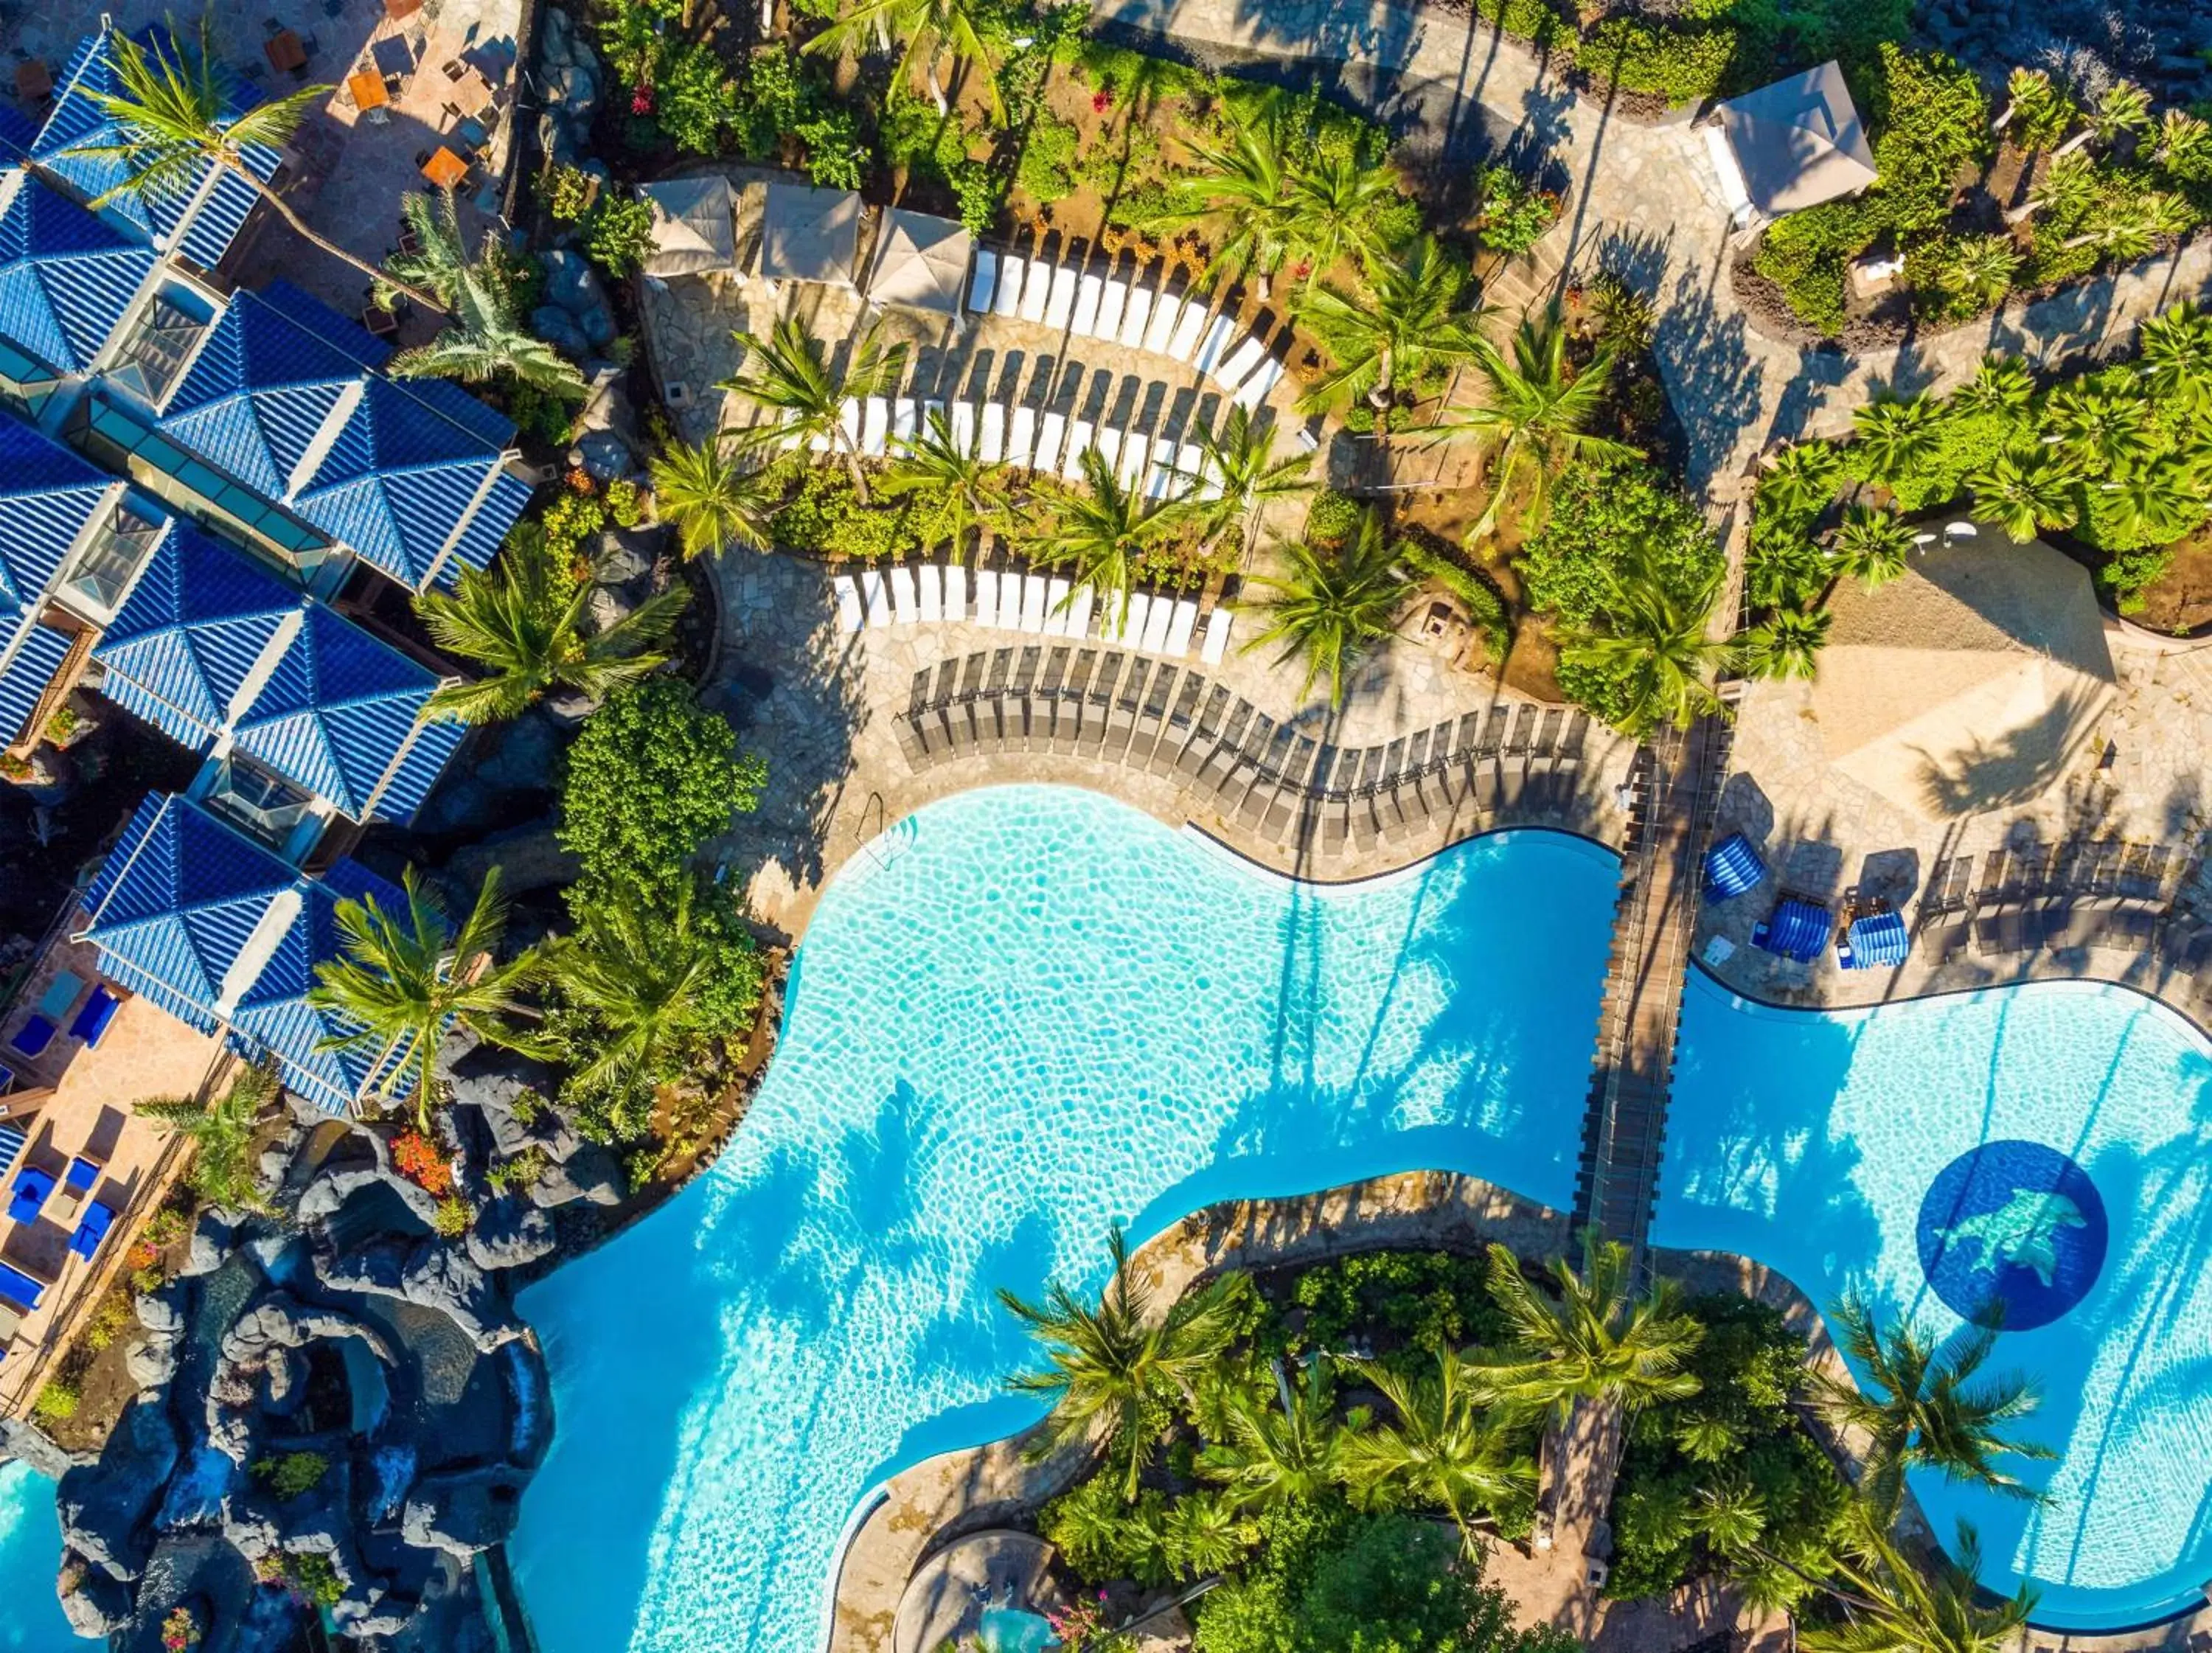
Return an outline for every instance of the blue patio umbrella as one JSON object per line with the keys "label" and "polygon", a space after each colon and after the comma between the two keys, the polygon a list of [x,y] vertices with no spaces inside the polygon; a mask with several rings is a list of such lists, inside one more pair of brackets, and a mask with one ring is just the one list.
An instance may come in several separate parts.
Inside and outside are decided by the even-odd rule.
{"label": "blue patio umbrella", "polygon": [[1751,938],[1752,945],[1797,962],[1809,962],[1817,957],[1826,945],[1832,929],[1832,915],[1826,907],[1796,897],[1784,897],[1766,921],[1755,926]]}
{"label": "blue patio umbrella", "polygon": [[1704,864],[1704,897],[1708,902],[1724,901],[1753,890],[1765,877],[1766,867],[1747,836],[1740,831],[1731,834],[1706,854]]}
{"label": "blue patio umbrella", "polygon": [[1909,939],[1902,915],[1892,910],[1856,917],[1850,927],[1844,944],[1838,950],[1839,961],[1845,969],[1868,969],[1902,963],[1909,952]]}

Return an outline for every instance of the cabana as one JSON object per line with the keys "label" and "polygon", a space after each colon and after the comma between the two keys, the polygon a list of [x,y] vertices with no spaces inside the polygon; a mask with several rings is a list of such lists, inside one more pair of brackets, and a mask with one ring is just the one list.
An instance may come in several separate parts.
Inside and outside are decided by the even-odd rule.
{"label": "cabana", "polygon": [[1845,935],[1838,940],[1837,949],[1838,963],[1845,969],[1861,969],[1902,964],[1910,951],[1908,933],[1901,915],[1891,910],[1863,915],[1853,920]]}
{"label": "cabana", "polygon": [[1765,877],[1766,868],[1746,835],[1738,830],[1710,849],[1704,862],[1704,897],[1709,903],[1724,901],[1750,891]]}
{"label": "cabana", "polygon": [[647,277],[661,277],[734,270],[736,259],[733,194],[726,177],[714,175],[638,185],[637,197],[652,209],[652,249],[641,267]]}
{"label": "cabana", "polygon": [[1826,906],[1800,897],[1784,896],[1768,919],[1755,926],[1750,939],[1753,946],[1796,962],[1810,963],[1826,948],[1832,927],[1832,915]]}
{"label": "cabana", "polygon": [[857,284],[862,204],[857,192],[774,183],[766,185],[756,274],[770,283],[787,280],[853,288]]}
{"label": "cabana", "polygon": [[88,1208],[71,1240],[70,1249],[73,1254],[87,1261],[92,1260],[114,1223],[116,1213],[106,1204],[95,1202]]}
{"label": "cabana", "polygon": [[1724,199],[1739,222],[1754,215],[1772,217],[1862,191],[1876,179],[1875,161],[1838,63],[1833,60],[1719,105],[1713,122],[1704,128]]}
{"label": "cabana", "polygon": [[972,258],[972,237],[963,226],[953,221],[898,208],[887,212],[867,283],[867,295],[875,305],[896,307],[940,316],[957,324],[960,315],[960,301]]}
{"label": "cabana", "polygon": [[13,1185],[13,1195],[9,1212],[9,1220],[18,1224],[27,1224],[35,1220],[46,1200],[54,1192],[55,1180],[52,1175],[34,1166],[27,1166],[17,1174]]}

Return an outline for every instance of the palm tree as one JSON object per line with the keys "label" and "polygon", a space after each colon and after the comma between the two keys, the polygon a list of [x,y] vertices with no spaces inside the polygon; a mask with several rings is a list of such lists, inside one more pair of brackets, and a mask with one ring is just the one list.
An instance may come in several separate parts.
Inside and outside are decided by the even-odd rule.
{"label": "palm tree", "polygon": [[1723,705],[1711,681],[1730,646],[1708,638],[1705,620],[1717,596],[1723,570],[1717,565],[1690,592],[1680,591],[1640,547],[1620,568],[1607,571],[1597,621],[1564,629],[1561,661],[1622,678],[1628,696],[1621,727],[1639,738],[1665,722],[1684,729],[1699,715],[1720,711]]}
{"label": "palm tree", "polygon": [[1870,1439],[1862,1489],[1887,1522],[1901,1503],[1905,1470],[1919,1467],[2002,1496],[2032,1499],[2036,1494],[1992,1462],[2006,1453],[2039,1462],[2057,1456],[2049,1448],[2011,1437],[2005,1426],[2031,1415],[2039,1401],[2036,1384],[2023,1374],[2005,1374],[1978,1384],[1976,1376],[1994,1349],[1996,1332],[1986,1328],[1942,1348],[1911,1322],[1900,1321],[1883,1333],[1864,1301],[1854,1294],[1837,1304],[1832,1316],[1838,1346],[1863,1377],[1816,1377],[1821,1407],[1839,1428],[1863,1431]]}
{"label": "palm tree", "polygon": [[2025,1585],[2011,1597],[1991,1604],[1978,1583],[1982,1559],[1974,1530],[1962,1522],[1950,1554],[1933,1557],[1926,1567],[1902,1553],[1879,1528],[1860,1533],[1850,1546],[1863,1554],[1835,1564],[1843,1584],[1822,1587],[1843,1606],[1844,1615],[1835,1623],[1800,1626],[1796,1640],[1807,1653],[2002,1653],[2014,1645],[2035,1607],[2036,1596]]}
{"label": "palm tree", "polygon": [[1825,644],[1832,617],[1826,610],[1783,609],[1741,634],[1735,641],[1738,668],[1748,678],[1761,679],[1809,679],[1816,675],[1818,653]]}
{"label": "palm tree", "polygon": [[1232,1505],[1242,1510],[1262,1510],[1314,1501],[1334,1489],[1341,1477],[1346,1444],[1365,1424],[1365,1413],[1355,1410],[1349,1423],[1340,1426],[1334,1413],[1331,1382],[1322,1357],[1315,1356],[1296,1383],[1278,1376],[1281,1406],[1272,1405],[1264,1395],[1247,1393],[1231,1408],[1227,1437],[1210,1443],[1198,1456],[1199,1474],[1221,1485]]}
{"label": "palm tree", "polygon": [[451,1028],[463,1026],[497,1043],[520,1043],[506,1018],[521,1008],[518,994],[537,975],[539,959],[529,950],[502,965],[495,958],[506,922],[496,866],[488,873],[470,914],[451,937],[441,904],[410,866],[402,876],[405,912],[389,915],[375,897],[339,902],[335,915],[343,956],[318,965],[307,1002],[351,1027],[322,1039],[318,1049],[373,1051],[372,1097],[381,1102],[404,1078],[411,1093],[420,1127],[427,1133],[440,1048]]}
{"label": "palm tree", "polygon": [[404,197],[402,209],[418,244],[417,250],[392,256],[387,277],[434,293],[450,319],[431,343],[398,352],[386,365],[395,376],[447,378],[477,383],[503,376],[544,393],[580,398],[586,387],[582,374],[550,343],[533,336],[523,323],[498,246],[488,234],[483,252],[475,263],[467,258],[452,191],[445,190],[435,204],[419,192]]}
{"label": "palm tree", "polygon": [[2027,153],[2048,148],[2060,140],[2081,112],[2072,97],[2055,85],[2046,70],[2014,68],[2007,82],[2008,102],[1991,127],[2001,133],[2009,128],[2017,144]]}
{"label": "palm tree", "polygon": [[2201,483],[2187,464],[2179,460],[2131,467],[2099,486],[2124,532],[2142,544],[2167,544],[2189,532],[2205,515],[2206,500]]}
{"label": "palm tree", "polygon": [[2039,214],[2063,220],[2075,220],[2087,213],[2099,199],[2101,186],[2094,161],[2086,155],[2063,151],[2054,157],[2043,177],[2022,205],[2006,213],[2007,222],[2016,222],[2026,216]]}
{"label": "palm tree", "polygon": [[[930,94],[940,116],[951,113],[950,104],[937,72],[938,58],[949,51],[963,70],[972,64],[991,69],[991,57],[980,28],[985,14],[975,0],[862,0],[846,16],[827,27],[802,49],[810,53],[836,56],[850,49],[857,55],[871,48],[887,51],[896,43],[902,47],[894,84],[910,85],[915,64],[921,64]],[[987,74],[986,83],[994,115],[1003,114],[994,78]]]}
{"label": "palm tree", "polygon": [[2158,446],[2149,429],[2149,408],[2134,392],[2069,384],[2053,391],[2045,402],[2040,423],[2044,442],[2093,474],[2100,475],[2131,467],[2155,458]]}
{"label": "palm tree", "polygon": [[1137,488],[1123,486],[1103,454],[1091,447],[1080,458],[1088,492],[1070,492],[1055,503],[1052,521],[1036,543],[1039,555],[1050,562],[1070,563],[1073,571],[1072,588],[1062,606],[1072,603],[1078,592],[1087,589],[1115,611],[1116,627],[1125,624],[1139,562],[1156,536],[1172,521],[1172,507],[1146,500]]}
{"label": "palm tree", "polygon": [[1588,1401],[1633,1412],[1657,1401],[1686,1398],[1699,1391],[1698,1378],[1681,1368],[1705,1335],[1701,1323],[1680,1310],[1679,1294],[1668,1280],[1639,1295],[1633,1291],[1629,1250],[1591,1234],[1586,1239],[1581,1272],[1562,1258],[1550,1270],[1557,1297],[1540,1291],[1522,1275],[1514,1254],[1497,1243],[1489,1247],[1488,1288],[1508,1322],[1508,1340],[1501,1358],[1477,1361],[1473,1369],[1474,1398],[1564,1422],[1577,1401]]}
{"label": "palm tree", "polygon": [[1270,278],[1279,270],[1300,233],[1292,198],[1285,124],[1279,99],[1270,98],[1258,118],[1237,123],[1225,145],[1193,134],[1181,139],[1194,171],[1179,183],[1167,209],[1147,216],[1147,228],[1167,229],[1217,216],[1226,221],[1227,230],[1200,277],[1201,288],[1224,275],[1233,279],[1254,278],[1262,302],[1270,296]]}
{"label": "palm tree", "polygon": [[1957,295],[1986,304],[1996,304],[2009,291],[2023,257],[2009,236],[1994,234],[1962,238],[1951,246],[1944,261],[1940,277],[1942,284]]}
{"label": "palm tree", "polygon": [[249,151],[282,149],[312,109],[332,91],[330,85],[306,86],[234,116],[212,47],[212,11],[201,18],[196,43],[180,40],[172,26],[149,47],[117,31],[108,36],[115,91],[89,93],[114,131],[113,142],[74,145],[64,153],[120,163],[125,179],[90,203],[95,211],[125,196],[154,202],[179,198],[198,188],[205,167],[216,167],[240,178],[303,240],[380,283],[388,283],[428,309],[443,310],[435,295],[392,277],[314,231],[247,163]]}
{"label": "palm tree", "polygon": [[1227,1497],[1211,1492],[1194,1492],[1177,1498],[1161,1522],[1161,1545],[1178,1575],[1188,1577],[1225,1571],[1256,1542],[1257,1530]]}
{"label": "palm tree", "polygon": [[1368,1362],[1356,1365],[1360,1376],[1389,1401],[1397,1421],[1376,1426],[1344,1443],[1342,1475],[1348,1487],[1370,1502],[1406,1500],[1442,1508],[1451,1516],[1471,1557],[1477,1511],[1498,1512],[1534,1499],[1538,1479],[1535,1464],[1504,1427],[1478,1407],[1466,1362],[1450,1351],[1438,1351],[1436,1372],[1411,1378],[1400,1370]]}
{"label": "palm tree", "polygon": [[1873,480],[1886,483],[1905,476],[1932,452],[1948,411],[1944,405],[1923,394],[1904,398],[1887,394],[1853,411],[1853,422],[1861,451],[1866,456]]}
{"label": "palm tree", "polygon": [[593,586],[582,580],[565,601],[550,591],[543,557],[508,554],[491,571],[463,570],[453,593],[424,592],[415,599],[416,609],[439,648],[484,667],[484,677],[447,684],[433,693],[424,715],[466,724],[513,719],[551,690],[569,690],[596,700],[655,669],[668,658],[655,647],[669,635],[690,593],[680,586],[653,597],[612,625],[587,633],[584,622]]}
{"label": "palm tree", "polygon": [[1832,444],[1816,440],[1792,443],[1764,460],[1765,471],[1757,489],[1760,501],[1788,516],[1814,516],[1824,509],[1832,498],[1844,466],[1840,452]]}
{"label": "palm tree", "polygon": [[2141,374],[2148,390],[2158,398],[2194,416],[2212,407],[2212,317],[2200,313],[2193,304],[2185,301],[2142,324],[2139,338]]}
{"label": "palm tree", "polygon": [[2104,94],[2095,111],[2089,115],[2087,125],[2061,145],[2057,154],[2060,158],[2069,156],[2094,138],[2109,146],[2124,133],[2148,131],[2152,125],[2152,104],[2147,91],[2130,81],[2115,81]]}
{"label": "palm tree", "polygon": [[1323,283],[1301,296],[1297,313],[1332,354],[1335,364],[1299,404],[1310,412],[1343,394],[1364,397],[1378,410],[1389,406],[1399,382],[1417,380],[1430,369],[1466,360],[1477,353],[1480,311],[1466,307],[1470,272],[1431,235],[1425,235],[1398,255],[1364,259],[1370,292],[1352,295]]}
{"label": "palm tree", "polygon": [[2168,108],[2163,114],[2154,153],[2159,164],[2169,169],[2199,165],[2212,156],[2212,123],[2178,108]]}
{"label": "palm tree", "polygon": [[255,1064],[240,1067],[222,1095],[201,1098],[177,1097],[136,1102],[131,1111],[191,1141],[195,1152],[186,1179],[193,1191],[211,1206],[257,1210],[264,1206],[250,1162],[252,1140],[263,1113],[281,1094],[280,1079],[274,1064]]}
{"label": "palm tree", "polygon": [[1637,451],[1624,444],[1589,435],[1588,427],[1603,408],[1614,358],[1601,349],[1578,374],[1570,374],[1565,362],[1568,333],[1556,301],[1534,319],[1524,317],[1513,338],[1510,359],[1486,340],[1477,341],[1472,360],[1487,391],[1483,405],[1449,411],[1434,427],[1442,433],[1471,433],[1493,452],[1488,480],[1491,499],[1469,535],[1470,544],[1491,533],[1518,472],[1528,468],[1534,483],[1525,521],[1534,524],[1547,501],[1550,478],[1566,461],[1587,454],[1632,454]]}
{"label": "palm tree", "polygon": [[2019,358],[1995,354],[1984,356],[1972,380],[1952,394],[1952,404],[1962,413],[2014,416],[2025,412],[2033,399],[2036,386],[2032,373]]}
{"label": "palm tree", "polygon": [[1830,564],[1838,577],[1858,579],[1870,593],[1902,574],[1916,542],[1911,529],[1895,513],[1868,506],[1848,506],[1830,544]]}
{"label": "palm tree", "polygon": [[1218,428],[1200,434],[1197,445],[1201,457],[1197,470],[1175,473],[1188,488],[1178,507],[1209,542],[1219,541],[1233,529],[1238,531],[1248,549],[1261,514],[1271,501],[1310,493],[1317,485],[1310,477],[1312,455],[1299,452],[1279,459],[1274,457],[1276,429],[1271,415],[1256,416],[1241,404],[1233,408]]}
{"label": "palm tree", "polygon": [[1283,646],[1277,665],[1303,657],[1307,666],[1298,693],[1301,702],[1326,675],[1332,708],[1342,703],[1347,673],[1369,650],[1391,635],[1408,588],[1399,570],[1396,551],[1385,537],[1379,514],[1371,508],[1364,515],[1358,535],[1342,550],[1332,552],[1291,541],[1279,548],[1288,568],[1281,576],[1258,576],[1251,582],[1271,594],[1251,605],[1268,618],[1267,629],[1243,646],[1245,652],[1279,643]]}
{"label": "palm tree", "polygon": [[1370,164],[1348,150],[1336,149],[1314,156],[1291,169],[1285,180],[1291,244],[1308,267],[1304,283],[1309,288],[1348,253],[1363,260],[1388,257],[1392,243],[1378,229],[1382,213],[1399,199],[1399,175],[1389,164]]}
{"label": "palm tree", "polygon": [[739,441],[755,447],[818,442],[843,456],[859,501],[866,504],[870,497],[857,441],[843,419],[847,404],[884,393],[896,386],[903,372],[908,349],[904,342],[884,345],[880,321],[856,341],[842,375],[830,368],[821,343],[808,335],[795,318],[785,317],[765,339],[745,331],[734,331],[732,337],[748,353],[749,367],[716,386],[780,414],[780,419],[746,429]]}
{"label": "palm tree", "polygon": [[656,514],[676,528],[685,557],[720,554],[732,545],[766,550],[771,543],[771,525],[785,490],[765,470],[744,464],[718,434],[697,445],[672,442],[649,462]]}
{"label": "palm tree", "polygon": [[2124,263],[2145,256],[2163,239],[2185,234],[2196,221],[2186,201],[2177,194],[2155,191],[2116,196],[2099,202],[2079,232],[2063,242],[2067,248],[2091,246],[2105,258]]}
{"label": "palm tree", "polygon": [[545,959],[550,981],[566,1006],[587,1018],[592,1048],[574,1078],[586,1090],[609,1083],[659,1083],[671,1061],[697,1042],[705,997],[723,957],[719,937],[695,921],[696,887],[687,879],[679,882],[673,910],[662,915],[628,902],[594,904],[582,913],[577,930],[551,946]]}
{"label": "palm tree", "polygon": [[[941,502],[933,522],[942,530],[957,561],[962,556],[969,532],[997,517],[1006,503],[1005,466],[983,460],[972,448],[964,448],[955,440],[943,410],[932,410],[920,434],[904,442],[881,483],[883,494],[896,499],[925,489],[935,492]],[[936,535],[925,532],[923,550],[933,548]]]}
{"label": "palm tree", "polygon": [[1155,1315],[1151,1293],[1131,1275],[1125,1234],[1117,1225],[1109,1236],[1113,1273],[1096,1310],[1086,1307],[1060,1284],[1050,1285],[1042,1304],[1033,1304],[1002,1288],[998,1300],[1043,1346],[1046,1367],[1010,1379],[1015,1390],[1051,1401],[1042,1449],[1088,1441],[1121,1455],[1124,1496],[1133,1499],[1139,1472],[1163,1412],[1179,1396],[1188,1402],[1194,1384],[1230,1346],[1235,1334],[1235,1310],[1249,1287],[1242,1273],[1222,1274]]}
{"label": "palm tree", "polygon": [[2078,518],[2079,478],[2069,462],[2039,446],[2023,453],[2000,453],[1987,467],[1966,476],[1966,483],[1974,496],[1971,514],[1976,520],[1999,525],[2016,544],[2032,540],[2040,529],[2070,527]]}

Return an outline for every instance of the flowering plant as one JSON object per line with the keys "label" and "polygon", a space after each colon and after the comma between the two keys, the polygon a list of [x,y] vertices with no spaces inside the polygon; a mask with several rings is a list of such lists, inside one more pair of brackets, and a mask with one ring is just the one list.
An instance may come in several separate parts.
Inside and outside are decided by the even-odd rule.
{"label": "flowering plant", "polygon": [[393,1166],[404,1176],[434,1196],[442,1197],[453,1188],[453,1169],[434,1143],[417,1131],[410,1129],[400,1131],[392,1144]]}
{"label": "flowering plant", "polygon": [[641,83],[634,88],[631,100],[631,112],[634,116],[648,117],[653,113],[655,106],[653,88],[648,83]]}
{"label": "flowering plant", "polygon": [[202,1632],[196,1617],[189,1607],[179,1606],[171,1611],[162,1622],[161,1633],[165,1653],[183,1653],[202,1642]]}

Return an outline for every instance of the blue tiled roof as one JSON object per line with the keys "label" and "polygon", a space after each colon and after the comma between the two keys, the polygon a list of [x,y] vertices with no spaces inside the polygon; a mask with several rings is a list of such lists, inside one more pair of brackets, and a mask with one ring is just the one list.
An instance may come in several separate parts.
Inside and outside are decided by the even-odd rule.
{"label": "blue tiled roof", "polygon": [[103,692],[188,747],[203,747],[220,734],[239,693],[274,636],[302,605],[302,593],[246,556],[183,523],[173,523],[158,544],[136,586],[93,652],[106,670]]}
{"label": "blue tiled roof", "polygon": [[339,351],[363,367],[380,368],[392,354],[392,347],[351,319],[338,313],[294,284],[280,279],[270,283],[258,294],[262,300],[325,344]]}
{"label": "blue tiled roof", "polygon": [[374,811],[379,818],[403,826],[410,823],[436,783],[467,732],[461,724],[441,720],[419,725],[413,741],[402,756]]}
{"label": "blue tiled roof", "polygon": [[309,788],[356,819],[365,819],[380,789],[408,742],[421,709],[437,684],[433,674],[319,605],[307,610],[305,624],[234,729],[237,748]]}
{"label": "blue tiled roof", "polygon": [[[125,182],[128,170],[120,160],[70,153],[82,145],[100,146],[118,142],[117,128],[98,99],[119,90],[112,48],[114,32],[106,28],[81,40],[63,76],[55,103],[33,146],[32,155],[88,204]],[[193,173],[191,184],[156,198],[120,195],[102,210],[128,232],[165,251],[173,248],[204,268],[218,264],[254,204],[254,191],[245,180],[228,173],[216,179],[196,212],[207,173],[204,166]],[[247,167],[264,179],[273,175],[281,160],[275,151],[256,146],[244,154]],[[169,52],[170,41],[149,28],[133,37],[143,50]],[[234,101],[228,109],[232,118],[245,112]]]}
{"label": "blue tiled roof", "polygon": [[248,291],[234,295],[203,344],[190,371],[168,402],[159,428],[272,501],[284,498],[295,471],[339,399],[364,376],[360,365],[287,319],[283,313]]}
{"label": "blue tiled roof", "polygon": [[0,412],[0,617],[37,600],[112,485],[112,478],[27,423]]}
{"label": "blue tiled roof", "polygon": [[16,173],[0,222],[0,335],[58,374],[87,370],[120,320],[156,259],[153,251],[130,240],[93,215],[27,174]]}
{"label": "blue tiled roof", "polygon": [[27,155],[36,141],[39,125],[10,103],[0,100],[0,158],[20,159]]}
{"label": "blue tiled roof", "polygon": [[452,585],[462,566],[481,571],[489,565],[504,539],[527,507],[534,490],[531,484],[502,468],[456,543],[453,554],[437,575],[438,585]]}
{"label": "blue tiled roof", "polygon": [[0,744],[11,744],[17,739],[73,644],[71,636],[34,621],[24,625],[20,645],[0,669]]}
{"label": "blue tiled roof", "polygon": [[301,911],[251,988],[241,995],[231,1019],[231,1045],[251,1060],[274,1057],[286,1085],[331,1111],[345,1112],[379,1075],[378,1051],[368,1049],[338,1051],[319,1048],[325,1039],[352,1031],[356,1024],[349,1018],[308,1004],[317,966],[339,957],[343,948],[335,915],[338,902],[373,892],[386,910],[404,910],[404,897],[395,888],[343,860],[320,882],[306,882]]}
{"label": "blue tiled roof", "polygon": [[202,1031],[212,1031],[223,985],[274,898],[293,887],[298,875],[285,863],[183,798],[156,793],[143,802],[87,893],[92,917],[85,934],[99,950],[102,973],[158,1001],[166,1011]]}

